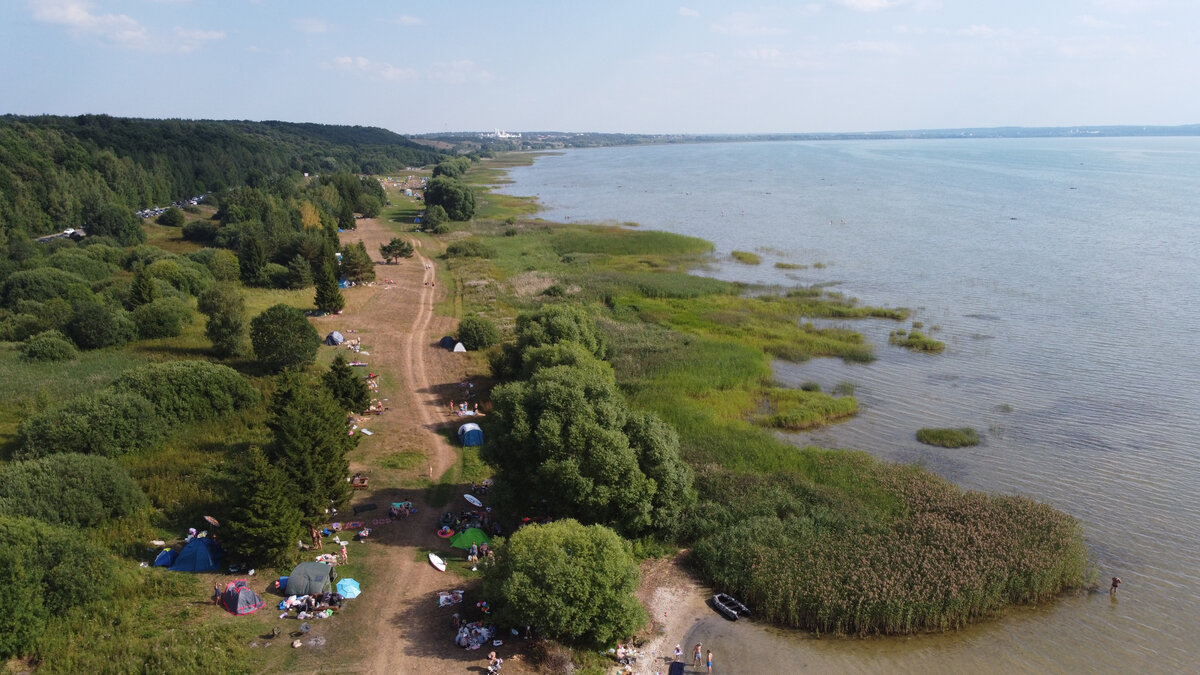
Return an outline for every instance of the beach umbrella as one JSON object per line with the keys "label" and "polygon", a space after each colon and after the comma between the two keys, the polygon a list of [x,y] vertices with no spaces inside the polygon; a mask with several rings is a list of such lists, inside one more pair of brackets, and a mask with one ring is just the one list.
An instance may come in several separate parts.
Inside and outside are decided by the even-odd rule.
{"label": "beach umbrella", "polygon": [[351,599],[360,595],[361,590],[358,582],[351,578],[346,578],[339,581],[336,586],[336,592],[347,599]]}

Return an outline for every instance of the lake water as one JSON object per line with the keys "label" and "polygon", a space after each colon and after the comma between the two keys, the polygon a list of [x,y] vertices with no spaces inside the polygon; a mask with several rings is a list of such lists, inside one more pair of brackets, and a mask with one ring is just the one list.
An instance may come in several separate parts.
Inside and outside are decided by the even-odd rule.
{"label": "lake water", "polygon": [[[904,307],[948,348],[940,355],[915,354],[886,344],[893,321],[850,322],[874,343],[879,360],[866,365],[827,359],[775,366],[778,379],[791,385],[854,383],[862,412],[849,422],[791,438],[794,443],[860,449],[887,460],[918,463],[968,488],[1031,496],[1080,518],[1100,581],[1119,575],[1125,582],[1115,600],[1106,593],[1074,595],[1041,608],[1020,609],[957,633],[888,639],[819,639],[751,624],[703,620],[683,639],[712,645],[724,672],[795,672],[804,669],[844,672],[1200,672],[1200,352],[1200,137],[790,142],[656,146],[567,151],[511,171],[503,193],[537,196],[549,221],[624,222],[702,237],[716,243],[718,263],[704,273],[733,280],[789,285],[823,283],[866,304]],[[944,450],[920,445],[913,433],[922,426],[972,426],[985,438],[975,448]],[[764,263],[752,267],[729,259],[732,250],[757,251]],[[775,261],[808,266],[797,271],[774,268]]]}

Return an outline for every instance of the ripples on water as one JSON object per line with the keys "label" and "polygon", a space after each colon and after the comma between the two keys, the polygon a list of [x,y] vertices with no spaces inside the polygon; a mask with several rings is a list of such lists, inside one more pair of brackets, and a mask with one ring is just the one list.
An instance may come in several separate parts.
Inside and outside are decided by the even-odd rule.
{"label": "ripples on water", "polygon": [[[875,345],[879,360],[867,365],[828,360],[776,365],[777,378],[789,384],[817,381],[827,390],[842,381],[854,382],[862,411],[847,423],[791,438],[796,443],[862,449],[888,460],[919,463],[968,488],[1031,496],[1080,517],[1100,579],[1116,574],[1126,580],[1118,599],[1084,595],[1011,615],[952,635],[890,640],[795,641],[759,627],[738,626],[729,657],[747,667],[756,652],[778,650],[832,671],[1127,671],[1197,672],[1200,655],[1193,634],[1200,617],[1200,520],[1200,422],[1200,225],[1200,138],[833,142],[667,146],[571,151],[513,171],[505,192],[539,196],[549,220],[632,222],[711,239],[722,257],[735,249],[764,251],[762,267],[722,262],[708,273],[724,278],[775,284],[836,282],[835,290],[870,304],[911,307],[924,332],[948,343],[941,355],[913,354],[886,344],[892,321],[849,322]],[[913,435],[922,426],[973,426],[985,439],[977,448],[946,450],[920,445]],[[775,260],[827,267],[784,271],[771,267]]]}

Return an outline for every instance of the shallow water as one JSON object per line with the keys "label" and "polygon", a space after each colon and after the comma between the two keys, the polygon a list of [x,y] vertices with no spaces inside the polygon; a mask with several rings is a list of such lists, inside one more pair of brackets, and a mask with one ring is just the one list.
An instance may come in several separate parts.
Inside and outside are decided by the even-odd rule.
{"label": "shallow water", "polygon": [[[762,672],[762,653],[773,654],[767,673],[798,664],[834,671],[979,672],[1197,672],[1200,653],[1193,636],[1200,617],[1200,504],[1196,487],[1200,482],[1200,338],[1200,215],[1200,138],[1131,138],[1127,139],[990,139],[760,143],[638,147],[569,151],[512,171],[503,192],[539,197],[547,220],[636,223],[713,240],[722,261],[706,272],[722,278],[781,284],[835,283],[834,289],[869,304],[910,307],[925,332],[948,344],[941,355],[916,354],[886,345],[889,330],[909,325],[877,320],[848,323],[875,344],[878,361],[855,365],[825,358],[801,364],[776,363],[777,378],[792,385],[815,380],[827,390],[842,381],[854,383],[862,411],[847,423],[790,438],[794,443],[860,449],[889,460],[919,463],[968,488],[1032,496],[1080,518],[1101,580],[1117,574],[1126,582],[1115,602],[1107,593],[1067,597],[1045,608],[1024,609],[953,634],[866,640],[816,639],[745,623],[713,627],[728,672]],[[913,433],[922,426],[972,426],[985,438],[979,447],[947,451],[918,444]],[[757,251],[765,262],[753,267],[727,260],[730,250]],[[801,270],[776,270],[776,261],[809,265]]]}

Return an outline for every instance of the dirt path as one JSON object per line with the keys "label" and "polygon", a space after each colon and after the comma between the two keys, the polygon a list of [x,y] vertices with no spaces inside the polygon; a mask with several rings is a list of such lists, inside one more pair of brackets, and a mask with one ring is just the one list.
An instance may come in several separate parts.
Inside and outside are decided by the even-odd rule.
{"label": "dirt path", "polygon": [[[427,507],[424,489],[398,488],[399,472],[379,469],[381,460],[403,452],[423,452],[426,462],[405,472],[407,484],[423,476],[435,482],[457,462],[457,454],[438,430],[458,422],[445,405],[467,374],[468,359],[435,346],[441,336],[455,333],[456,320],[435,314],[434,305],[445,290],[437,285],[436,265],[419,241],[414,240],[415,256],[392,265],[378,264],[376,285],[346,289],[347,306],[342,315],[315,320],[322,334],[335,329],[347,332],[346,338],[361,337],[370,354],[357,357],[369,364],[366,370],[379,374],[380,396],[390,410],[365,422],[374,435],[363,439],[351,458],[351,470],[372,474],[371,489],[356,494],[352,505],[373,504],[378,508],[364,517],[382,517],[390,502],[411,500],[419,511],[408,518],[374,529],[364,560],[373,583],[356,603],[354,620],[358,625],[362,657],[354,660],[351,670],[366,673],[459,673],[482,670],[486,650],[467,651],[453,645],[449,620],[454,609],[436,607],[436,592],[462,585],[454,576],[433,569],[421,548],[439,548],[443,543],[435,537],[439,509]],[[371,257],[378,258],[380,245],[396,236],[384,222],[363,218],[356,231],[342,234],[343,243],[362,241]],[[508,660],[505,673],[520,674],[522,664]]]}

